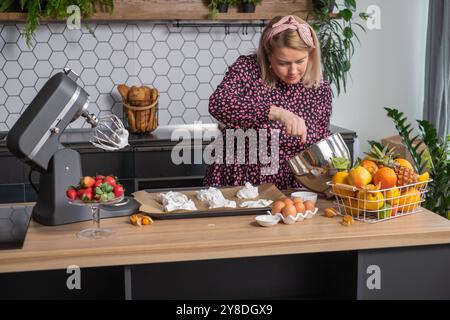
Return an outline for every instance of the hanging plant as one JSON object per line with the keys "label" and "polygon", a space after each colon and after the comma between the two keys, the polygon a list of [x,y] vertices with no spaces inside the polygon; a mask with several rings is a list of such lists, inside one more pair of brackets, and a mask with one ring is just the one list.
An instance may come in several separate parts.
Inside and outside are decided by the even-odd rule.
{"label": "hanging plant", "polygon": [[[4,0],[0,6],[0,12],[14,11],[18,9],[27,14],[27,24],[24,32],[24,36],[27,44],[30,48],[36,30],[42,18],[47,17],[57,19],[66,19],[71,15],[67,12],[67,8],[72,5],[79,6],[82,17],[88,18],[93,14],[95,14],[98,8],[106,9],[111,14],[114,8],[114,0],[18,0]],[[87,28],[91,31],[89,27]]]}
{"label": "hanging plant", "polygon": [[357,28],[365,32],[365,28],[358,20],[366,21],[369,17],[365,12],[357,13],[356,6],[356,0],[344,0],[342,4],[332,0],[313,0],[313,12],[314,18],[311,24],[317,34],[321,46],[322,62],[324,70],[324,76],[336,89],[339,96],[341,91],[346,91],[347,77],[351,68],[351,59],[354,53],[354,43],[355,39],[360,42],[355,28]]}

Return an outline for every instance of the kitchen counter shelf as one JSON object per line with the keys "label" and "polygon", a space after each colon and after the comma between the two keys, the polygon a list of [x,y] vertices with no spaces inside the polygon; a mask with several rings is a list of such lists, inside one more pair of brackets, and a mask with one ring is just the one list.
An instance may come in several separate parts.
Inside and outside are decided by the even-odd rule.
{"label": "kitchen counter shelf", "polygon": [[[99,10],[89,19],[95,21],[116,21],[139,20],[145,21],[152,20],[208,20],[208,13],[207,2],[200,0],[187,0],[183,1],[173,0],[166,1],[156,0],[115,0],[114,3],[115,8],[112,14]],[[264,0],[262,4],[257,6],[255,13],[240,13],[235,6],[231,7],[228,13],[219,14],[218,20],[228,21],[239,20],[267,20],[279,15],[296,14],[305,19],[312,7],[311,0]],[[9,21],[22,22],[26,21],[26,14],[17,12],[10,12],[6,13],[0,13],[0,21]],[[54,19],[44,18],[42,21],[46,22],[55,21]]]}

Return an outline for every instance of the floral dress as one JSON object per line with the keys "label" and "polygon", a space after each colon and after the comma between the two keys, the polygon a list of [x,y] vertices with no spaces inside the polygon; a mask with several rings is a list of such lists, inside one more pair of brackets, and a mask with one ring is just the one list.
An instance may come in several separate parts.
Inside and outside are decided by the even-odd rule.
{"label": "floral dress", "polygon": [[[332,106],[332,92],[328,82],[324,81],[318,88],[307,88],[301,83],[291,85],[279,80],[273,89],[263,84],[255,55],[248,56],[240,56],[228,70],[223,80],[209,99],[209,111],[211,115],[225,126],[216,141],[222,144],[223,148],[218,147],[210,153],[215,160],[207,169],[203,182],[204,186],[231,186],[244,185],[246,181],[256,185],[267,183],[273,183],[280,189],[297,188],[302,187],[295,179],[289,168],[288,160],[309,146],[330,135],[329,124]],[[307,139],[306,144],[302,144],[300,138],[291,136],[287,134],[282,124],[276,121],[269,120],[268,116],[271,105],[281,107],[294,113],[305,120],[307,128]],[[235,140],[234,150],[230,151],[225,148],[228,136],[237,132],[249,132],[249,128],[257,133],[258,140],[266,143],[258,143],[257,147],[248,139],[244,139],[245,145],[234,137],[228,141]],[[266,158],[259,156],[261,146],[267,146]],[[258,160],[255,164],[254,158],[255,152],[258,156]],[[276,140],[278,136],[278,148],[274,147]],[[245,155],[245,163],[241,160]]]}

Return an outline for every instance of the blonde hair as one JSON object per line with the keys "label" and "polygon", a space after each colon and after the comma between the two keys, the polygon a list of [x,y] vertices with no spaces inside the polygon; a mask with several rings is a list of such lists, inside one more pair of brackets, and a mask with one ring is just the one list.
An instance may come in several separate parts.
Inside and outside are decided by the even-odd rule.
{"label": "blonde hair", "polygon": [[286,47],[298,50],[308,51],[308,64],[304,76],[301,81],[307,88],[318,87],[322,81],[322,72],[320,46],[317,36],[313,28],[300,18],[296,16],[292,16],[300,23],[307,24],[310,29],[315,48],[308,47],[302,39],[296,30],[288,29],[281,32],[275,35],[266,43],[264,43],[265,34],[268,33],[272,26],[283,18],[282,16],[274,17],[265,28],[261,36],[257,53],[257,60],[261,70],[261,76],[264,83],[273,88],[277,80],[276,76],[271,69],[269,58],[277,48]]}

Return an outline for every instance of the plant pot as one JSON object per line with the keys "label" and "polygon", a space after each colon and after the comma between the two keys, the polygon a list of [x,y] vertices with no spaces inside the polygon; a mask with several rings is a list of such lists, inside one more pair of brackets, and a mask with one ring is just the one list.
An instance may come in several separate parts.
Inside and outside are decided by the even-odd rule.
{"label": "plant pot", "polygon": [[335,0],[315,0],[317,1],[313,1],[313,11],[316,12],[323,12],[327,5],[327,7],[328,13],[332,13],[334,9],[335,5]]}
{"label": "plant pot", "polygon": [[255,11],[255,4],[251,3],[242,3],[242,8],[241,6],[242,12],[247,13],[254,13]]}
{"label": "plant pot", "polygon": [[224,13],[228,12],[228,10],[229,4],[227,3],[221,3],[217,5],[218,12],[220,13]]}

